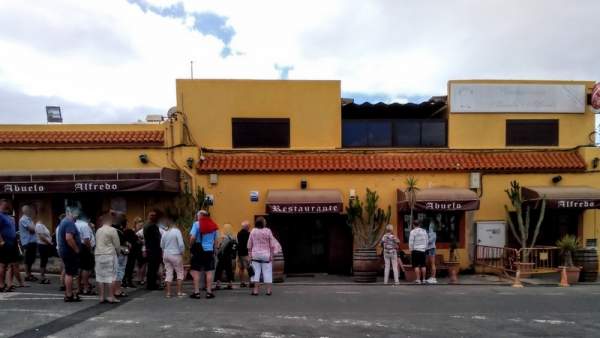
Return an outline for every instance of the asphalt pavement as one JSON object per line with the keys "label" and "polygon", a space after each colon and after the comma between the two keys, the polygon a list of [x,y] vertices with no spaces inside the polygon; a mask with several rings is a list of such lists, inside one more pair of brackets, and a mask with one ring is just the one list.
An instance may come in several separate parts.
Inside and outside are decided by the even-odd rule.
{"label": "asphalt pavement", "polygon": [[[219,290],[215,299],[165,298],[162,292],[129,289],[131,295],[125,302],[116,306],[101,304],[93,297],[85,297],[82,303],[64,303],[55,283],[49,286],[36,285],[9,293],[0,293],[0,337],[177,337],[440,337],[600,337],[600,285],[584,285],[567,288],[549,287],[528,287],[517,289],[502,285],[450,285],[428,286],[406,285],[397,286],[363,285],[296,285],[283,283],[275,286],[273,296],[249,296],[249,289]],[[186,284],[185,291],[189,294],[191,285]]]}

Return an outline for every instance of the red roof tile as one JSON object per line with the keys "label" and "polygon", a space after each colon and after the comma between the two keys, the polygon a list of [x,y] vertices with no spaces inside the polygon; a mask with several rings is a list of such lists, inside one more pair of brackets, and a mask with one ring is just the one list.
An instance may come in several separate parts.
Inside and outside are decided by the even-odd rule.
{"label": "red roof tile", "polygon": [[232,153],[210,153],[205,155],[205,159],[199,163],[198,168],[199,172],[286,172],[309,171],[476,171],[579,171],[585,169],[585,162],[577,151],[513,151],[491,152],[483,150],[478,152],[401,153],[337,153],[333,152],[325,153],[246,153],[242,154]]}
{"label": "red roof tile", "polygon": [[161,130],[152,130],[148,131],[142,130],[140,131],[0,131],[0,147],[5,146],[27,146],[50,145],[72,146],[77,145],[97,145],[101,146],[120,145],[162,145],[164,142],[164,132]]}

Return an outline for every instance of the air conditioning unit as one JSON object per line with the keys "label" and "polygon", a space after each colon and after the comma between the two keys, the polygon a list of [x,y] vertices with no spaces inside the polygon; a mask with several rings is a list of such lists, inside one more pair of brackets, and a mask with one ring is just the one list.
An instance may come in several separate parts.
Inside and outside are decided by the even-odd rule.
{"label": "air conditioning unit", "polygon": [[146,116],[146,122],[149,123],[159,123],[163,122],[164,118],[162,115],[158,114],[151,114]]}

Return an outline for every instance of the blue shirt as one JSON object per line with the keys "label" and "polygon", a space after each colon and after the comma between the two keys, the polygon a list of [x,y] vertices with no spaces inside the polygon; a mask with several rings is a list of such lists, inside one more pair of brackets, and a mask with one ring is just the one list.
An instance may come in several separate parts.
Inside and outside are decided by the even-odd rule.
{"label": "blue shirt", "polygon": [[7,245],[15,245],[16,237],[16,231],[14,219],[10,216],[0,212],[0,234]]}
{"label": "blue shirt", "polygon": [[62,258],[77,255],[73,250],[68,244],[66,240],[66,234],[69,233],[73,235],[76,244],[81,248],[81,241],[79,232],[74,222],[69,219],[66,216],[59,225],[59,229],[57,234],[58,240],[58,247],[59,253]]}
{"label": "blue shirt", "polygon": [[34,227],[35,229],[35,225],[30,217],[23,215],[19,220],[19,229],[20,241],[22,246],[25,246],[30,243],[36,243],[37,239],[35,232],[33,234],[29,232],[28,228],[30,227]]}
{"label": "blue shirt", "polygon": [[190,235],[195,237],[196,243],[201,243],[204,251],[214,251],[214,243],[218,235],[218,231],[214,231],[210,233],[204,234],[200,234],[198,221],[195,221],[190,232]]}

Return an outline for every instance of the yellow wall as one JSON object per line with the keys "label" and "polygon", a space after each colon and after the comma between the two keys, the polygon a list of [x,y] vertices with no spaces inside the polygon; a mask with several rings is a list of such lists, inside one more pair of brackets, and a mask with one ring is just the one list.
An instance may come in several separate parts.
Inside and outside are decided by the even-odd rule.
{"label": "yellow wall", "polygon": [[308,148],[315,149],[332,149],[341,147],[341,124],[340,81],[250,80],[177,80],[177,109],[187,115],[189,126],[196,142],[203,147],[219,149],[230,149],[232,145],[231,117],[259,118],[290,118],[290,145],[292,149]]}
{"label": "yellow wall", "polygon": [[[521,113],[450,113],[448,123],[448,147],[459,149],[487,149],[506,148],[506,120],[511,119],[559,119],[559,143],[558,148],[571,148],[576,146],[590,144],[589,134],[595,130],[595,118],[594,113],[588,105],[587,110],[584,114],[571,113],[561,114],[533,113],[529,114]],[[590,92],[594,84],[593,82],[577,81],[509,81],[487,80],[466,80],[462,81],[448,81],[448,92],[451,83],[509,83],[552,84],[568,83],[573,84],[585,84]]]}

